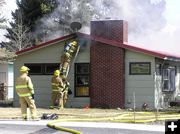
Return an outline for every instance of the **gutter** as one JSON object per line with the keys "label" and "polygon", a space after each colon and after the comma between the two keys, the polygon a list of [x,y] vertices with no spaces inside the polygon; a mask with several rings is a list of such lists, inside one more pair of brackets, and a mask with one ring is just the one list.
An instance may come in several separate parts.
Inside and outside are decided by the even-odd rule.
{"label": "gutter", "polygon": [[164,57],[163,59],[165,60],[177,62],[180,62],[180,58],[172,57]]}

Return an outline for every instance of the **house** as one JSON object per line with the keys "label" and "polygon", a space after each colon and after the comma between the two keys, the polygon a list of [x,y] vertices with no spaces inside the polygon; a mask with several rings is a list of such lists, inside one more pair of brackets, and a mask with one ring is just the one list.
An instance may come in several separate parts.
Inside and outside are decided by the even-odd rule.
{"label": "house", "polygon": [[7,57],[3,50],[4,49],[0,49],[0,100],[5,100],[12,99],[13,97],[13,77],[14,79],[13,72],[13,62],[7,60]]}
{"label": "house", "polygon": [[[91,107],[114,108],[120,107],[121,108],[133,107],[135,101],[136,107],[141,108],[144,103],[148,104],[150,108],[166,108],[169,104],[169,102],[175,100],[176,95],[179,93],[180,79],[180,56],[175,56],[168,54],[153,51],[141,48],[128,44],[128,37],[127,22],[123,20],[106,20],[104,21],[91,21],[91,34],[89,35],[82,33],[75,33],[40,44],[17,52],[17,57],[14,63],[15,75],[14,73],[15,79],[19,74],[19,68],[24,65],[28,66],[31,70],[30,75],[34,84],[35,90],[35,99],[38,107],[49,107],[50,103],[51,89],[51,85],[50,81],[54,70],[59,68],[60,57],[63,52],[65,45],[73,40],[77,40],[80,47],[80,51],[77,56],[71,64],[68,79],[70,83],[70,87],[73,93],[73,94],[69,96],[67,107],[82,107],[89,104]],[[18,98],[16,94],[14,94],[14,106],[18,106]]]}

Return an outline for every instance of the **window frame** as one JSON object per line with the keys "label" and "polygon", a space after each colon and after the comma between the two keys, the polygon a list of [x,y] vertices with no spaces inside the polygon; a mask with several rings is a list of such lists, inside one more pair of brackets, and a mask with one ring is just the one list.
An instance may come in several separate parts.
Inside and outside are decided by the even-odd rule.
{"label": "window frame", "polygon": [[[30,68],[29,75],[53,75],[53,73],[56,69],[57,68],[53,69],[52,73],[45,72],[47,71],[47,66],[50,65],[59,65],[59,63],[25,63],[24,65]],[[29,66],[41,66],[41,70],[40,73],[35,73],[31,72],[31,67]],[[58,68],[59,70],[59,67]]]}
{"label": "window frame", "polygon": [[[129,75],[151,75],[151,62],[129,62]],[[136,65],[134,64],[144,64],[148,65],[149,68],[147,73],[133,73],[132,70],[132,65]]]}
{"label": "window frame", "polygon": [[[89,97],[90,95],[89,91],[90,79],[90,64],[88,63],[75,63],[74,66],[74,92],[75,90],[74,95],[76,97]],[[78,87],[88,87],[88,95],[77,95],[77,92],[76,94],[77,90],[76,88]],[[87,76],[89,80],[88,84],[77,84],[77,77],[79,76]],[[88,72],[80,73],[78,72],[77,74],[77,66],[80,65],[81,65],[84,64],[88,65]]]}
{"label": "window frame", "polygon": [[[163,68],[162,73],[162,91],[165,92],[174,92],[176,89],[176,82],[177,68],[176,66],[167,66]],[[174,70],[174,81],[172,81],[171,76],[171,74]],[[166,80],[167,84],[168,82],[168,88],[165,88],[164,84]],[[165,78],[165,70],[167,72],[167,76]]]}

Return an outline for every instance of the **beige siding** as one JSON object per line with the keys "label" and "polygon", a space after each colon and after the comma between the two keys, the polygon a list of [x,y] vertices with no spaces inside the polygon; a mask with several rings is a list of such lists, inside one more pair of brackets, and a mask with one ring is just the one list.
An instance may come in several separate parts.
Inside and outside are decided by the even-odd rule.
{"label": "beige siding", "polygon": [[[90,98],[88,97],[74,97],[74,73],[75,70],[74,69],[75,67],[73,63],[70,68],[69,74],[70,74],[68,78],[71,85],[70,89],[72,90],[73,94],[73,95],[69,96],[69,97],[68,104],[67,102],[68,107],[83,107],[85,105],[90,104]],[[90,63],[90,45],[91,44],[87,43],[88,44],[85,49],[84,47],[83,50],[80,50],[78,55],[74,61],[74,63]]]}
{"label": "beige siding", "polygon": [[[134,100],[133,98],[133,94],[135,94],[135,97],[136,107],[141,108],[141,107],[144,102],[147,103],[152,109],[154,106],[154,87],[155,89],[154,75],[153,77],[155,70],[155,58],[152,56],[147,55],[139,53],[134,52],[127,50],[125,56],[125,96],[125,103],[126,107],[133,107]],[[129,75],[129,63],[132,62],[151,62],[151,75]]]}
{"label": "beige siding", "polygon": [[[59,63],[61,54],[63,53],[64,45],[60,44],[56,44],[43,48],[30,52],[24,54],[17,57],[16,61],[14,63],[14,74],[15,80],[19,74],[19,68],[26,63]],[[32,75],[31,77],[34,85],[35,91],[35,97],[36,103],[38,107],[49,107],[50,103],[51,91],[51,85],[50,81],[52,76],[50,75]],[[89,98],[74,98],[74,94],[73,94],[69,96],[69,100],[68,101],[67,106],[72,107],[79,107],[84,105],[85,104],[89,104]],[[79,53],[75,62],[89,62],[89,50],[87,50]],[[70,82],[71,85],[70,86],[71,90],[74,91],[74,65],[71,65],[69,74],[68,78]],[[19,104],[17,95],[14,92],[14,106],[18,106]]]}

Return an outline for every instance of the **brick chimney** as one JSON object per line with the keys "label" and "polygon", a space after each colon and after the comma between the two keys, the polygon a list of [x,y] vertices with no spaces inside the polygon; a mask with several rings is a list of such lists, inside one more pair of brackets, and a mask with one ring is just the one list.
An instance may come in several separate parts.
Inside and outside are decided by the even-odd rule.
{"label": "brick chimney", "polygon": [[104,21],[91,21],[91,35],[94,36],[101,37],[107,39],[118,41],[118,42],[123,43],[128,42],[128,25],[127,21],[121,20],[106,20]]}
{"label": "brick chimney", "polygon": [[[118,108],[116,107],[124,108],[125,98],[125,80],[124,76],[125,72],[125,62],[124,60],[125,50],[122,48],[117,47],[106,44],[100,43],[102,42],[91,41],[90,56],[90,103],[91,107],[112,108]],[[106,21],[92,21],[91,24],[91,35],[94,36],[103,38],[120,42],[121,43],[127,42],[127,22],[122,20],[108,20]]]}

